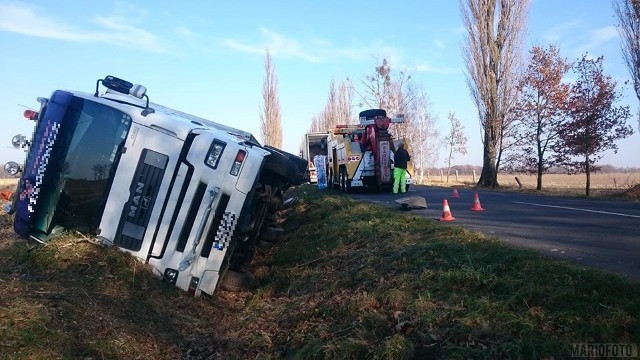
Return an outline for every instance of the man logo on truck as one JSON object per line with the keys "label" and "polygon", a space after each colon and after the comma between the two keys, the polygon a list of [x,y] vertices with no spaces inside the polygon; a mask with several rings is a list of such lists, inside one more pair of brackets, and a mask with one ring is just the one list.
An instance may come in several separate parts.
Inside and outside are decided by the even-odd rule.
{"label": "man logo on truck", "polygon": [[[136,216],[136,213],[140,204],[140,200],[142,196],[143,190],[145,185],[141,182],[138,182],[136,187],[135,194],[131,199],[131,203],[128,215],[128,217],[133,218]],[[145,197],[147,199],[145,203],[146,203],[146,208],[145,206],[141,207],[144,209],[148,209],[150,199],[149,199]]]}

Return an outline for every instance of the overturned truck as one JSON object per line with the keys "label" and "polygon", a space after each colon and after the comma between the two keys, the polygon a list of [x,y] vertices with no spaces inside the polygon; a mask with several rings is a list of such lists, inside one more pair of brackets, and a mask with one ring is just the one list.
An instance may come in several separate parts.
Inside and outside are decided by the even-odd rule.
{"label": "overturned truck", "polygon": [[6,163],[5,170],[10,174],[22,174],[8,210],[14,217],[14,230],[20,236],[44,243],[62,233],[76,231],[93,236],[106,244],[116,246],[151,266],[159,276],[194,295],[211,294],[219,287],[235,290],[251,282],[252,275],[244,269],[252,259],[255,247],[288,187],[301,184],[305,180],[306,160],[268,146],[263,146],[249,133],[149,102],[146,88],[111,76],[97,81],[95,93],[55,90],[49,98],[39,98],[40,111],[26,110],[24,116],[36,122],[32,139],[17,134],[12,141],[14,146],[26,149],[27,157],[23,165],[13,162]]}

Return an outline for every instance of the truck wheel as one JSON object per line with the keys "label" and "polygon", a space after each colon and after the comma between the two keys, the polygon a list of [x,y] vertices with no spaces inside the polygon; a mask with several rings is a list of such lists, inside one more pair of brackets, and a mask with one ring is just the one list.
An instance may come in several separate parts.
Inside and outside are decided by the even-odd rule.
{"label": "truck wheel", "polygon": [[262,230],[261,235],[261,239],[264,240],[272,242],[276,242],[282,239],[285,233],[285,231],[282,227],[276,226],[267,226]]}
{"label": "truck wheel", "polygon": [[250,289],[253,287],[255,281],[255,277],[249,272],[245,270],[234,271],[229,269],[225,273],[222,279],[221,278],[220,288],[227,291],[233,292],[237,292]]}
{"label": "truck wheel", "polygon": [[344,166],[341,170],[341,177],[342,179],[341,184],[341,188],[343,192],[350,193],[351,191],[351,186],[348,179],[348,175],[345,167]]}
{"label": "truck wheel", "polygon": [[[336,177],[336,174],[333,174],[333,169],[331,169],[331,182],[330,184],[332,189],[339,190],[340,190],[340,174],[338,173]],[[337,184],[336,182],[337,180]]]}

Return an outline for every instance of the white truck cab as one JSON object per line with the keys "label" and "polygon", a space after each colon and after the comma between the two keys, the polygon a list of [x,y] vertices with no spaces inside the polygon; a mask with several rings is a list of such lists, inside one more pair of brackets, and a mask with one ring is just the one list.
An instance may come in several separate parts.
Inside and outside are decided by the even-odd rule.
{"label": "white truck cab", "polygon": [[[289,186],[301,183],[300,164],[306,162],[272,148],[264,147],[249,133],[149,102],[145,88],[114,77],[110,76],[97,82],[95,94],[73,91],[55,90],[49,99],[41,99],[41,111],[33,116],[37,123],[33,138],[28,144],[28,155],[23,168],[12,162],[8,168],[22,172],[10,211],[14,216],[14,230],[21,236],[44,242],[65,231],[73,230],[93,235],[151,265],[164,279],[197,296],[202,293],[213,294],[226,271],[239,271],[251,258],[267,213],[277,197]],[[108,89],[104,94],[98,93],[100,83]]]}

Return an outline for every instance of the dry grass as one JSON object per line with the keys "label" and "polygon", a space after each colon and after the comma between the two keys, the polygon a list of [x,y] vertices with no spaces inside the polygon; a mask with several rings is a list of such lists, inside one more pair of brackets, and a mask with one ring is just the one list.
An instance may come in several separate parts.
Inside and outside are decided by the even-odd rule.
{"label": "dry grass", "polygon": [[[591,184],[592,196],[607,196],[630,189],[635,185],[640,184],[640,173],[637,172],[633,173],[596,173],[591,175]],[[565,174],[545,174],[543,177],[543,193],[568,195],[569,196],[580,196],[584,195],[586,183],[586,174],[569,175]],[[515,179],[516,175],[523,185],[522,191],[535,191],[536,187],[536,176],[527,174],[518,174],[500,173],[498,179],[501,188],[508,189],[518,189],[519,187]],[[432,176],[425,181],[425,185],[440,186],[476,186],[472,175],[459,175],[456,180],[456,176],[451,174],[448,183],[446,181],[446,176]]]}
{"label": "dry grass", "polygon": [[221,291],[211,298],[190,298],[183,292],[154,278],[145,266],[115,249],[106,249],[70,235],[53,241],[47,246],[32,246],[14,237],[9,216],[0,215],[0,246],[0,264],[0,359],[48,359],[52,358],[133,359],[359,359],[464,358],[485,359],[508,358],[568,358],[568,344],[575,342],[637,342],[640,337],[640,284],[547,258],[532,251],[508,248],[496,241],[457,227],[445,225],[391,209],[358,202],[332,192],[318,192],[311,186],[297,189],[298,202],[282,214],[289,237],[267,250],[259,250],[250,270],[256,274],[259,286],[252,292],[234,293]]}
{"label": "dry grass", "polygon": [[0,179],[0,187],[12,187],[16,185],[18,181],[18,179]]}

